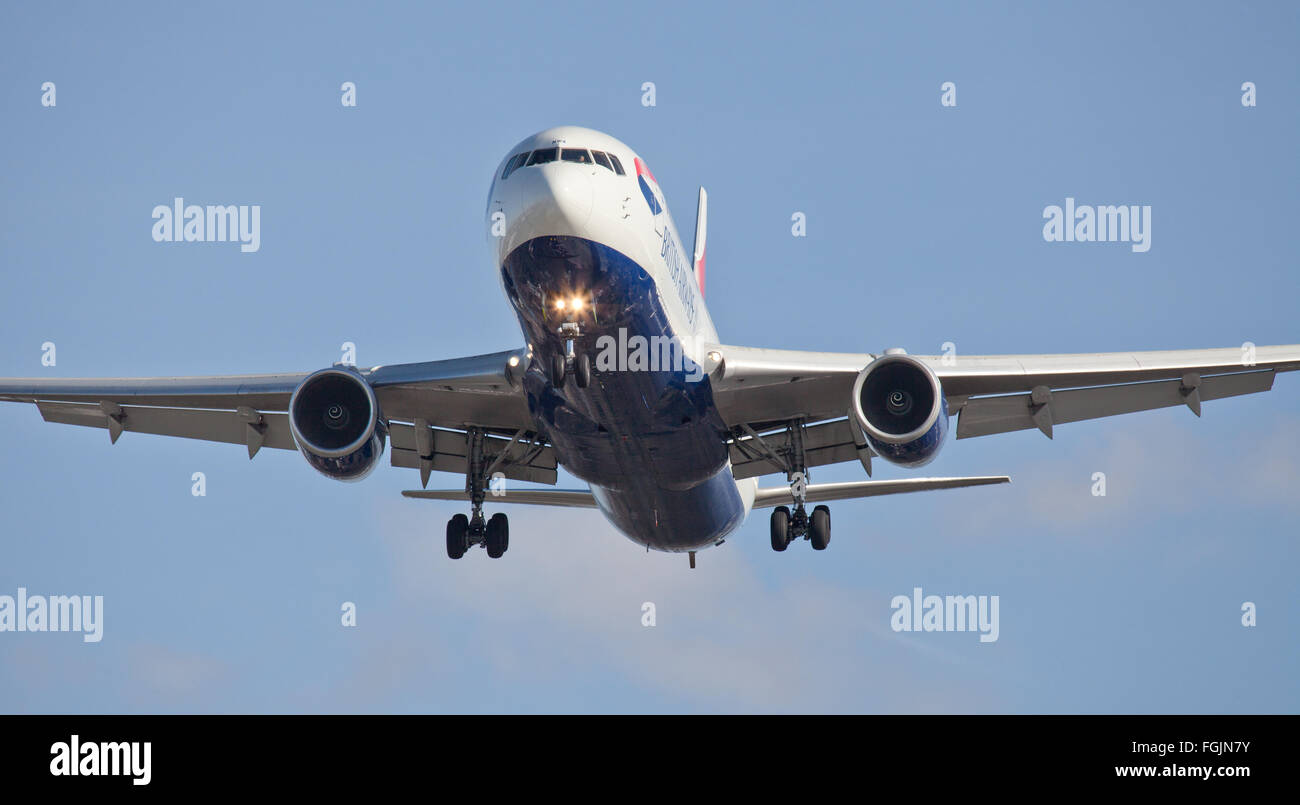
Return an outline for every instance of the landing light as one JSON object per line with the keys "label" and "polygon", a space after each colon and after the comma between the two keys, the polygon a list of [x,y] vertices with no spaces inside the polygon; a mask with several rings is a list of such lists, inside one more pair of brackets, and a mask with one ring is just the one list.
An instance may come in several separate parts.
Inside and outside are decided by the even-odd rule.
{"label": "landing light", "polygon": [[564,299],[561,298],[556,300],[555,305],[556,309],[561,311],[565,309],[566,303]]}
{"label": "landing light", "polygon": [[572,301],[571,305],[573,310],[580,311],[583,307],[583,301],[581,298],[575,297]]}

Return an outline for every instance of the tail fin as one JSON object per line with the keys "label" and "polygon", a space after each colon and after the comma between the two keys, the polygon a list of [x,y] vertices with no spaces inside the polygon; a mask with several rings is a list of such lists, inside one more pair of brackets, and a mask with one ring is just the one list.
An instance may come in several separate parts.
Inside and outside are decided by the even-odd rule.
{"label": "tail fin", "polygon": [[694,242],[693,260],[699,288],[703,297],[705,289],[705,265],[707,222],[707,193],[702,186],[699,192],[696,226]]}

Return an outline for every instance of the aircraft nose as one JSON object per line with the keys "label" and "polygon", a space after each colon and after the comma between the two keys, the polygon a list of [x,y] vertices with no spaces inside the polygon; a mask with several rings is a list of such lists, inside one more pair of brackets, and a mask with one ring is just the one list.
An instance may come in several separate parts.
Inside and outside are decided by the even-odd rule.
{"label": "aircraft nose", "polygon": [[564,162],[555,162],[517,169],[509,178],[511,206],[515,214],[507,217],[515,235],[524,240],[547,235],[564,235],[583,236],[593,208],[593,183],[589,166]]}

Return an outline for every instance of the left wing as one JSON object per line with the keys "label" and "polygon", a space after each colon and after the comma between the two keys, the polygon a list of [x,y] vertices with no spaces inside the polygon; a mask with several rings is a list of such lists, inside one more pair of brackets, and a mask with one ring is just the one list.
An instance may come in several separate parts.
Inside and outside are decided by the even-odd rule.
{"label": "left wing", "polygon": [[[1080,354],[971,356],[915,356],[940,380],[950,414],[958,415],[957,439],[1035,428],[1051,437],[1053,425],[1184,404],[1199,416],[1202,402],[1270,390],[1276,373],[1300,369],[1300,345],[1250,347],[1244,348]],[[717,345],[709,347],[704,369],[710,375],[719,412],[732,431],[732,461],[740,478],[783,470],[789,446],[774,434],[799,422],[808,466],[860,459],[868,465],[870,452],[847,417],[855,378],[879,355],[870,353],[822,353]]]}

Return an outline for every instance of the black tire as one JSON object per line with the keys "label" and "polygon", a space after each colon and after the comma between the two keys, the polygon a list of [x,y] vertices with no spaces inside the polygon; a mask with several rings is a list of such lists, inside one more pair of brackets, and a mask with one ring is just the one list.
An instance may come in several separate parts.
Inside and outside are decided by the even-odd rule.
{"label": "black tire", "polygon": [[773,510],[770,521],[771,543],[773,550],[780,552],[787,549],[789,542],[788,532],[789,528],[790,512],[786,506],[778,506]]}
{"label": "black tire", "polygon": [[831,535],[831,525],[829,509],[826,505],[817,505],[814,510],[811,517],[809,534],[812,547],[816,550],[825,550],[829,543]]}
{"label": "black tire", "polygon": [[562,389],[565,383],[567,372],[567,366],[565,356],[560,353],[552,357],[551,364],[552,384],[558,389]]}
{"label": "black tire", "polygon": [[495,559],[500,558],[508,549],[509,536],[508,517],[503,513],[496,513],[488,521],[486,527],[486,547],[489,557]]}
{"label": "black tire", "polygon": [[591,377],[591,364],[589,356],[585,353],[577,357],[575,364],[575,382],[579,388],[586,388],[590,385]]}
{"label": "black tire", "polygon": [[456,514],[448,521],[446,533],[446,542],[448,557],[454,560],[462,558],[468,549],[468,536],[469,524],[467,516],[463,514]]}

